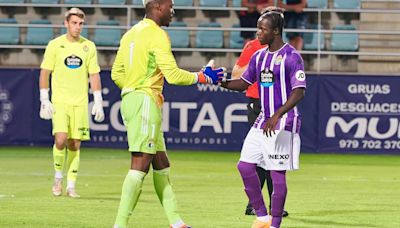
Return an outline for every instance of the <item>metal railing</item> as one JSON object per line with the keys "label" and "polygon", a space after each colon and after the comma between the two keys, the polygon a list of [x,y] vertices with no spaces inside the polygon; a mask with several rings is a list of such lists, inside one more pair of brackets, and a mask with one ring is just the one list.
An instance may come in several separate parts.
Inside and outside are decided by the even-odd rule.
{"label": "metal railing", "polygon": [[[323,50],[320,45],[319,41],[322,34],[344,33],[354,34],[375,35],[400,35],[400,31],[353,30],[344,30],[322,29],[318,26],[318,29],[284,29],[285,32],[317,33],[317,50],[302,50],[300,54],[313,55],[317,55],[317,70],[319,73],[321,66],[321,55],[336,55],[359,56],[400,56],[400,52],[379,52],[339,51]],[[85,25],[86,28],[90,29],[105,28],[127,30],[131,27],[132,13],[132,9],[142,9],[143,5],[107,5],[95,4],[85,5],[57,4],[33,4],[29,3],[15,4],[0,3],[0,7],[35,7],[58,8],[63,7],[100,8],[110,8],[127,9],[127,14],[126,25],[118,26],[92,25]],[[400,14],[400,9],[337,9],[329,8],[323,9],[311,8],[307,8],[303,11],[309,13],[317,13],[318,24],[322,24],[322,13],[370,13],[375,14],[379,13],[392,14]],[[233,31],[256,31],[256,28],[212,27],[168,27],[168,30],[186,30],[190,31],[207,30],[214,30],[230,32]],[[192,52],[213,52],[240,53],[242,49],[226,48],[194,48],[173,48],[173,51]],[[193,6],[175,6],[174,10],[202,10],[233,11],[248,10],[244,7],[215,7]],[[63,28],[63,25],[45,24],[0,24],[0,27],[40,27]],[[22,45],[0,45],[0,48],[21,49],[45,49],[44,45]],[[99,46],[98,50],[117,50],[117,47],[109,46]],[[368,0],[362,2],[400,2],[398,1]]]}

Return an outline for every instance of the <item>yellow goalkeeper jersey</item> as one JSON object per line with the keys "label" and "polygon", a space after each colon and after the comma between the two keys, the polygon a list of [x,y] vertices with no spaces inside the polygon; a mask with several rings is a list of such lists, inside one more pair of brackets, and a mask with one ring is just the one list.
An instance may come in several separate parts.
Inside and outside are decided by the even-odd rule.
{"label": "yellow goalkeeper jersey", "polygon": [[122,95],[131,91],[144,91],[152,97],[160,107],[163,103],[163,97],[162,93],[164,82],[164,76],[169,84],[184,85],[190,85],[197,82],[197,77],[196,73],[192,73],[178,68],[174,57],[171,50],[171,43],[166,32],[162,29],[151,19],[145,18],[134,26],[122,37],[116,58],[112,68],[111,78],[122,91]]}
{"label": "yellow goalkeeper jersey", "polygon": [[100,68],[97,59],[97,53],[95,44],[82,36],[78,42],[70,42],[64,34],[48,42],[41,66],[42,69],[51,70],[52,72],[51,84],[52,98],[52,103],[61,103],[79,106],[84,105],[88,105],[88,93],[89,81],[88,83],[89,74],[100,73]]}

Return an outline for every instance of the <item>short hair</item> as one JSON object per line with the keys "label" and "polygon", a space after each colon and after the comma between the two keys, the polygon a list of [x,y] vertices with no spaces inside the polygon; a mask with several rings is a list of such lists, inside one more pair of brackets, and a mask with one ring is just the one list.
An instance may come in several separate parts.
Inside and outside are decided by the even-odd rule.
{"label": "short hair", "polygon": [[74,15],[80,17],[78,18],[84,19],[85,17],[85,13],[80,9],[75,7],[70,9],[65,13],[65,20],[69,21],[70,17]]}
{"label": "short hair", "polygon": [[284,15],[284,9],[278,7],[272,6],[270,7],[268,7],[263,10],[262,10],[260,18],[264,19],[268,18],[270,19],[272,28],[278,28],[280,32],[281,35],[285,24]]}

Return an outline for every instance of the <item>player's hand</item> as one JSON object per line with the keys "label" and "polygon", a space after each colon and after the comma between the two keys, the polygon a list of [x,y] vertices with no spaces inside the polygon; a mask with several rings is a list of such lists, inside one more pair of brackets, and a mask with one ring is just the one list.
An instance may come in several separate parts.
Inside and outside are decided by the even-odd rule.
{"label": "player's hand", "polygon": [[198,82],[204,84],[215,84],[215,85],[221,82],[226,76],[226,69],[222,67],[218,68],[214,68],[214,60],[210,60],[208,64],[198,73]]}
{"label": "player's hand", "polygon": [[45,89],[40,89],[40,102],[41,100],[40,112],[39,114],[42,119],[48,120],[52,119],[53,113],[54,113],[54,109],[52,104],[49,99],[49,89],[47,88]]}
{"label": "player's hand", "polygon": [[52,118],[54,110],[52,103],[48,100],[45,100],[41,102],[40,111],[40,118],[47,120],[53,119]]}
{"label": "player's hand", "polygon": [[101,122],[104,120],[105,116],[102,103],[103,99],[102,98],[101,91],[94,91],[93,93],[94,99],[94,103],[92,109],[91,114],[94,115],[94,120],[97,122]]}
{"label": "player's hand", "polygon": [[275,115],[274,115],[266,121],[266,124],[264,128],[263,133],[268,137],[272,137],[273,134],[275,134],[275,127],[279,120],[279,116]]}

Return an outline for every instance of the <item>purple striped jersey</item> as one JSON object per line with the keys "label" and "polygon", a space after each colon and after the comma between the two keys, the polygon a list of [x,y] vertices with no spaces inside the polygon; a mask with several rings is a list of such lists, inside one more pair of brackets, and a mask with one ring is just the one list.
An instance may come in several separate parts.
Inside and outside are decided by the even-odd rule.
{"label": "purple striped jersey", "polygon": [[[306,84],[303,60],[298,52],[290,45],[286,43],[282,48],[274,52],[270,52],[268,48],[264,48],[259,50],[252,56],[247,69],[240,78],[249,84],[258,83],[258,89],[261,101],[261,111],[253,126],[254,127],[260,129],[264,128],[267,120],[286,102],[292,91],[296,88],[302,87],[305,88]],[[282,116],[276,125],[275,130],[287,130],[295,133],[299,133],[301,124],[300,119],[300,114],[296,106],[294,108]]]}

